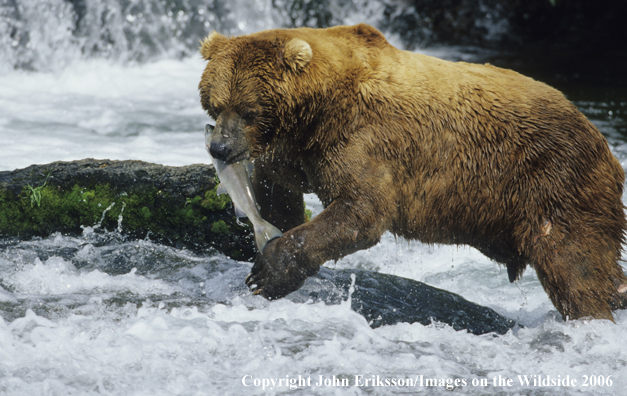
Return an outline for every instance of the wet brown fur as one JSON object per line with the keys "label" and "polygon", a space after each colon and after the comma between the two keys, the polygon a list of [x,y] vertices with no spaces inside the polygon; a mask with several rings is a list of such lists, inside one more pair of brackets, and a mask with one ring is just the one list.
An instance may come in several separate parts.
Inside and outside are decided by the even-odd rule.
{"label": "wet brown fur", "polygon": [[[199,85],[202,106],[216,121],[216,129],[229,130],[229,144],[255,159],[255,191],[264,216],[286,231],[285,237],[271,241],[257,261],[246,283],[267,298],[279,298],[300,287],[307,276],[317,273],[321,264],[376,244],[385,230],[404,237],[429,243],[466,244],[476,247],[487,256],[506,265],[511,282],[519,278],[528,264],[533,266],[552,303],[565,318],[593,317],[613,320],[611,310],[626,307],[624,291],[627,280],[619,263],[626,224],[622,201],[624,173],[599,131],[557,90],[512,71],[486,65],[454,63],[394,48],[375,28],[361,25],[323,29],[272,30],[230,39],[214,33],[202,43],[201,53],[208,62]],[[325,211],[304,225],[302,193],[314,191],[325,205]]]}

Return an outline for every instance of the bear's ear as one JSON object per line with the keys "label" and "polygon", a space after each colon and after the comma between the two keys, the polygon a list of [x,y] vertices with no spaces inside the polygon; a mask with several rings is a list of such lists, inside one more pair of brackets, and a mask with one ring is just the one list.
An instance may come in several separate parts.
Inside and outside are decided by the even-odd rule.
{"label": "bear's ear", "polygon": [[388,44],[383,34],[373,27],[364,23],[351,27],[356,35],[366,42],[365,43],[371,46],[382,46]]}
{"label": "bear's ear", "polygon": [[218,32],[214,31],[208,35],[205,39],[200,41],[200,53],[205,60],[209,60],[214,53],[216,52],[220,45],[229,40],[226,37],[221,35]]}
{"label": "bear's ear", "polygon": [[284,51],[284,60],[289,67],[295,72],[301,71],[311,60],[313,55],[311,47],[308,43],[303,40],[297,38],[293,38],[285,44]]}

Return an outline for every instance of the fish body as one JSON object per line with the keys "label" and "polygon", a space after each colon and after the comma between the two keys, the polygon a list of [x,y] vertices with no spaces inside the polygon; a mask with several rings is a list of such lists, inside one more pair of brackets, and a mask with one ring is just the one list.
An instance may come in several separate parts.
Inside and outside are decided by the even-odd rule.
{"label": "fish body", "polygon": [[[234,205],[237,217],[241,217],[242,212],[249,219],[253,226],[256,244],[259,252],[263,252],[265,245],[271,240],[283,235],[280,230],[262,218],[256,203],[249,172],[251,165],[249,160],[245,160],[230,164],[214,158],[210,155],[221,185],[229,195]],[[213,130],[213,126],[208,124],[205,129],[205,145],[208,153]]]}

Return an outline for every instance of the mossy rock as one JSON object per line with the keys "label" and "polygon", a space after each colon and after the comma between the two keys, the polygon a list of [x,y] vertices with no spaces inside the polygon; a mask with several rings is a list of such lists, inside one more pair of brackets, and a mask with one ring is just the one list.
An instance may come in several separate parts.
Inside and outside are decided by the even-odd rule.
{"label": "mossy rock", "polygon": [[198,164],[181,167],[172,167],[138,161],[117,161],[86,159],[72,162],[57,162],[45,165],[36,165],[13,171],[0,172],[0,237],[18,237],[24,239],[60,232],[66,234],[80,234],[85,226],[108,231],[118,231],[130,238],[149,238],[169,245],[200,251],[216,250],[238,260],[251,260],[255,253],[252,228],[237,223],[228,195],[216,195],[217,183],[213,166]]}

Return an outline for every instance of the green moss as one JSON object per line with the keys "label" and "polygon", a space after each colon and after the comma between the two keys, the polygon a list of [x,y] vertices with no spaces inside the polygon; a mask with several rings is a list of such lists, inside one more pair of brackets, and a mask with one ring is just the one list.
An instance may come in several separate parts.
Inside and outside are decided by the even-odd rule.
{"label": "green moss", "polygon": [[[128,232],[143,230],[167,236],[169,230],[190,227],[199,227],[205,224],[215,233],[229,233],[227,222],[215,220],[227,213],[217,214],[213,212],[224,210],[229,201],[228,196],[216,196],[215,188],[186,201],[181,195],[170,196],[154,189],[138,192],[124,193],[120,194],[107,184],[97,185],[87,187],[76,184],[71,189],[63,190],[56,186],[44,185],[36,188],[40,196],[33,200],[33,188],[25,187],[17,196],[8,190],[0,190],[0,235],[26,236],[31,235],[43,235],[56,231],[79,231],[81,226],[93,226],[101,223],[102,228],[113,229],[117,228],[118,218],[122,214],[122,228]],[[213,223],[209,225],[210,218]]]}
{"label": "green moss", "polygon": [[220,234],[224,234],[229,233],[229,230],[227,225],[225,221],[223,220],[219,220],[211,224],[211,230],[213,233]]}
{"label": "green moss", "polygon": [[96,198],[96,194],[95,191],[91,190],[82,193],[82,197],[83,202],[87,202],[92,200]]}
{"label": "green moss", "polygon": [[113,200],[113,195],[108,185],[100,186],[96,189],[87,191],[76,184],[71,190],[62,191],[52,186],[43,186],[37,188],[39,194],[35,201],[38,205],[33,205],[33,187],[25,187],[19,195],[15,196],[7,190],[2,191],[0,195],[0,233],[14,235],[38,234],[51,227],[59,229],[77,228],[81,225],[93,225],[101,218],[103,211]]}
{"label": "green moss", "polygon": [[227,204],[231,202],[230,197],[226,194],[217,195],[217,184],[213,189],[206,192],[203,199],[199,202],[202,207],[208,210],[224,210]]}

